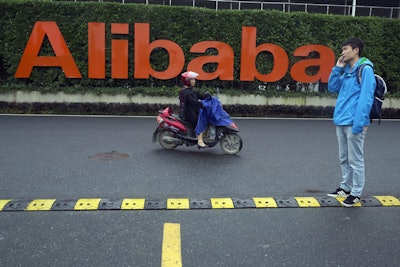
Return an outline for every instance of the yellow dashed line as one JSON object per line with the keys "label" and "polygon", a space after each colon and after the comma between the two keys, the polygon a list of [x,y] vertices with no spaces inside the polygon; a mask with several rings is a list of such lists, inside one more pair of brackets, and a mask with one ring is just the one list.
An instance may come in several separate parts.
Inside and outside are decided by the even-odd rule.
{"label": "yellow dashed line", "polygon": [[172,223],[165,223],[164,226],[163,239],[162,248],[162,252],[161,267],[182,267],[181,247],[180,224]]}

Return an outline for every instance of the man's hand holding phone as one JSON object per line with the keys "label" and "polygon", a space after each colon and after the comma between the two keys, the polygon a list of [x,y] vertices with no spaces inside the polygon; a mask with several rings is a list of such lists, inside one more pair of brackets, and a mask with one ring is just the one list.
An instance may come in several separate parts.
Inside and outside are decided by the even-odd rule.
{"label": "man's hand holding phone", "polygon": [[344,61],[344,57],[342,56],[341,55],[338,59],[337,64],[336,62],[336,66],[340,67],[344,67],[348,64]]}

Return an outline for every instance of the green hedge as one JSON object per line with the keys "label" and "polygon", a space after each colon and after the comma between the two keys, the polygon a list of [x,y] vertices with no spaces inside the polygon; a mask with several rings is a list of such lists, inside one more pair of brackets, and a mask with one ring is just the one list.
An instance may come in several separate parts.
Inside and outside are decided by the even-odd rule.
{"label": "green hedge", "polygon": [[[107,88],[119,87],[119,91],[130,93],[139,87],[179,86],[179,78],[163,81],[154,79],[144,80],[133,79],[119,80],[108,78],[104,80],[87,79],[87,22],[105,22],[108,30],[110,23],[130,23],[129,47],[130,51],[129,66],[129,76],[133,77],[133,24],[140,22],[151,23],[151,40],[160,39],[168,39],[180,45],[185,53],[187,63],[198,55],[192,55],[188,52],[193,44],[205,40],[217,40],[229,44],[235,52],[234,81],[208,81],[199,84],[208,87],[233,88],[248,92],[254,91],[259,82],[239,82],[240,49],[242,26],[257,26],[257,43],[273,43],[283,47],[288,54],[291,66],[298,60],[292,56],[293,51],[300,46],[310,44],[322,44],[330,47],[339,54],[341,42],[349,37],[358,36],[364,40],[366,47],[364,54],[376,64],[376,72],[382,75],[387,82],[392,96],[400,95],[400,58],[397,51],[400,46],[400,20],[369,17],[354,18],[345,16],[321,15],[302,13],[286,13],[275,11],[248,10],[244,11],[233,10],[219,11],[199,8],[115,3],[52,2],[34,1],[0,0],[0,22],[2,26],[0,33],[0,60],[1,80],[0,91],[24,87],[28,90],[52,91],[57,90],[62,91],[69,88],[92,92],[98,87]],[[68,45],[74,59],[84,79],[66,79],[60,68],[34,68],[31,78],[18,80],[13,77],[35,21],[56,21]],[[163,70],[168,57],[164,52],[156,52],[151,55],[153,69]],[[267,73],[272,69],[270,56],[261,55],[256,59],[259,72]],[[111,31],[107,30],[107,51],[106,55],[107,67],[107,77],[111,77],[110,56]],[[283,87],[290,83],[290,90],[295,90],[295,84],[288,74],[280,81],[272,85],[275,89],[277,84]],[[44,44],[41,55],[51,54],[52,50],[49,44]],[[208,71],[212,71],[216,67],[209,64]]]}

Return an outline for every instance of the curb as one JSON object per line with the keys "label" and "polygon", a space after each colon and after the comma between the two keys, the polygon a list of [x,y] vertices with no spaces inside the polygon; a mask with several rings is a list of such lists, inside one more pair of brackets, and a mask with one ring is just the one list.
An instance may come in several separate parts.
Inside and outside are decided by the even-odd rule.
{"label": "curb", "polygon": [[[97,95],[92,93],[70,94],[62,92],[54,93],[42,93],[38,91],[14,91],[8,92],[0,93],[0,101],[11,103],[88,103],[92,104],[96,103],[109,104],[154,104],[169,105],[178,104],[178,96],[153,96],[138,94],[132,96],[121,94],[112,95],[108,94]],[[336,102],[336,97],[328,96],[311,96],[307,95],[301,96],[266,96],[254,94],[235,96],[223,94],[217,95],[223,105],[244,105],[267,106],[296,106],[327,107],[334,107]],[[385,98],[384,109],[400,109],[400,98]]]}

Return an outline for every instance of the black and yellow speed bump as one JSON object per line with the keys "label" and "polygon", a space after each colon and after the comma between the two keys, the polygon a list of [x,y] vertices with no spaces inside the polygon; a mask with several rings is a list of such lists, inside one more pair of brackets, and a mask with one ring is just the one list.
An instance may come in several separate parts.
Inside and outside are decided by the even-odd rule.
{"label": "black and yellow speed bump", "polygon": [[[247,209],[252,208],[256,209],[265,208],[311,208],[334,207],[342,207],[341,202],[345,199],[341,197],[334,198],[326,197],[299,197],[283,198],[263,197],[241,198],[226,198],[219,197],[215,198],[202,199],[190,198],[166,198],[168,199],[138,198],[110,199],[98,198],[62,199],[34,199],[30,200],[16,199],[0,199],[0,212],[15,211],[82,211],[105,210],[179,210],[202,209]],[[360,202],[355,205],[357,207],[400,207],[400,198],[393,196],[373,196],[369,198],[362,198]]]}

